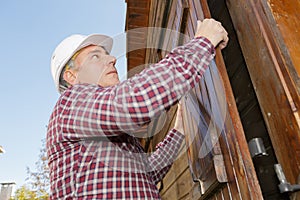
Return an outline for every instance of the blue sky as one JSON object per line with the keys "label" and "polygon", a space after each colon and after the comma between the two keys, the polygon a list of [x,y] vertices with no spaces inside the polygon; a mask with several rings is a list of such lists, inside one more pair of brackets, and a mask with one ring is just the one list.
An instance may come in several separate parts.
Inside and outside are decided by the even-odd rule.
{"label": "blue sky", "polygon": [[41,140],[46,136],[46,126],[53,107],[59,95],[54,86],[50,71],[50,58],[53,51],[57,44],[63,39],[71,34],[78,33],[84,34],[99,33],[105,34],[119,38],[121,44],[114,48],[112,53],[117,57],[121,57],[117,64],[118,69],[123,79],[126,70],[125,61],[125,40],[122,39],[124,35],[126,8],[125,0],[14,0],[0,1],[0,50],[0,62],[1,68],[0,89],[1,93],[0,104],[0,144],[7,152],[0,155],[0,182],[16,182],[15,189],[25,183],[26,173],[26,167],[35,168],[35,163],[38,159],[39,151],[42,145]]}

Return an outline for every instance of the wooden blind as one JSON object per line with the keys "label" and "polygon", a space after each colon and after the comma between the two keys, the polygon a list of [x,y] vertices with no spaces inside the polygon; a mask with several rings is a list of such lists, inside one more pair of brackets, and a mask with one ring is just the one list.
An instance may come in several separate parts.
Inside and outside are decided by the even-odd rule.
{"label": "wooden blind", "polygon": [[208,191],[210,191],[217,187],[222,183],[227,182],[227,177],[222,153],[218,139],[224,129],[224,123],[227,110],[226,107],[226,102],[224,92],[220,78],[218,74],[217,67],[213,61],[205,73],[203,78],[197,87],[183,98],[184,112],[184,127],[186,135],[186,140],[188,156],[190,171],[195,182],[199,182],[201,186],[201,194],[203,195]]}

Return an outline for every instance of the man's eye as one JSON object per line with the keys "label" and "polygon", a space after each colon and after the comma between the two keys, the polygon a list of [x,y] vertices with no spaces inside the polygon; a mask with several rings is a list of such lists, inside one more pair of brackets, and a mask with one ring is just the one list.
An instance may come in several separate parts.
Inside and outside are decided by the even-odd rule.
{"label": "man's eye", "polygon": [[99,59],[99,55],[95,54],[93,56],[92,54],[92,59]]}

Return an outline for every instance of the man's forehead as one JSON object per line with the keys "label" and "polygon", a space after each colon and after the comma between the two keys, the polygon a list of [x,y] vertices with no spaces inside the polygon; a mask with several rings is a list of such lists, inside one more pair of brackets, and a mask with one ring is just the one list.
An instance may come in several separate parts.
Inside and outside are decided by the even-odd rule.
{"label": "man's forehead", "polygon": [[104,48],[104,47],[96,45],[90,45],[86,47],[85,47],[80,50],[79,56],[82,55],[87,55],[91,53],[103,53],[108,54],[108,53]]}
{"label": "man's forehead", "polygon": [[97,45],[90,45],[86,47],[81,50],[82,51],[86,50],[87,51],[94,51],[107,52],[104,47]]}

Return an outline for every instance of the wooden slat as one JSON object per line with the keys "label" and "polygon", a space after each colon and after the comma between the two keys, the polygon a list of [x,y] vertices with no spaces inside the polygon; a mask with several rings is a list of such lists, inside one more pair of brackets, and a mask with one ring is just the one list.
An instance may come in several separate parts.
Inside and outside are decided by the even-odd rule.
{"label": "wooden slat", "polygon": [[175,184],[176,179],[177,181],[178,175],[176,175],[176,172],[174,168],[174,164],[170,169],[169,172],[168,172],[163,180],[163,188],[160,193],[162,195],[164,195],[169,189],[170,191],[170,187]]}
{"label": "wooden slat", "polygon": [[192,180],[191,182],[191,177],[189,169],[186,169],[182,174],[176,181],[177,186],[178,190],[178,199],[182,198],[188,194],[189,190],[192,186],[194,184]]}
{"label": "wooden slat", "polygon": [[[184,150],[183,154],[182,152],[176,161],[175,161],[170,170],[170,174],[168,173],[164,179],[163,181],[164,185],[164,187],[162,191],[161,190],[161,194],[163,194],[168,190],[169,190],[172,185],[175,184],[176,184],[177,179],[182,175],[185,170],[189,170],[188,167],[187,162],[188,164],[186,152]],[[187,181],[191,181],[192,182],[191,176],[190,175],[189,180],[185,180]]]}
{"label": "wooden slat", "polygon": [[170,170],[166,176],[163,181],[164,187],[162,191],[161,192],[162,199],[170,199],[169,197],[170,193],[176,193],[176,198],[174,199],[179,199],[179,197],[187,195],[189,189],[183,189],[186,188],[190,188],[193,183],[189,170],[187,167],[187,159],[186,154],[182,154],[174,163]]}
{"label": "wooden slat", "polygon": [[161,195],[162,200],[171,200],[178,199],[177,192],[178,188],[177,190],[177,184],[172,184],[170,188],[164,193]]}

